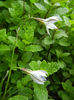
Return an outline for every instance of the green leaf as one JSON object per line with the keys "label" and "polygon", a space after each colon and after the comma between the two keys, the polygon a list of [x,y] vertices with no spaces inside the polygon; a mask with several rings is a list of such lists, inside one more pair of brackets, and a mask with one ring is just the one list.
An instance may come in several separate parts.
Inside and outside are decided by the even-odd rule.
{"label": "green leaf", "polygon": [[66,26],[71,27],[70,21],[68,17],[64,16],[63,17],[64,21]]}
{"label": "green leaf", "polygon": [[48,4],[49,4],[48,0],[44,0],[45,3]]}
{"label": "green leaf", "polygon": [[68,94],[62,91],[59,91],[58,94],[62,99],[63,100],[70,100],[69,95],[66,95]]}
{"label": "green leaf", "polygon": [[74,25],[74,20],[71,20],[69,21],[71,25]]}
{"label": "green leaf", "polygon": [[34,21],[29,21],[31,22],[26,22],[25,25],[23,25],[24,30],[22,29],[19,30],[18,34],[23,40],[22,41],[26,44],[31,44],[33,42],[34,36],[34,31],[36,27],[36,22]]}
{"label": "green leaf", "polygon": [[55,12],[55,14],[64,15],[70,11],[68,9],[64,7],[59,7],[61,8],[57,8]]}
{"label": "green leaf", "polygon": [[72,93],[70,92],[74,93],[74,87],[72,86],[72,82],[69,80],[64,81],[66,82],[62,82],[62,87],[63,85],[64,90],[67,90],[65,91]]}
{"label": "green leaf", "polygon": [[39,3],[34,3],[37,8],[43,11],[47,11],[47,10],[44,6]]}
{"label": "green leaf", "polygon": [[20,39],[17,39],[16,41],[16,37],[10,36],[8,36],[8,39],[11,44],[15,45],[16,43],[16,45],[19,49],[24,50],[25,45],[24,44]]}
{"label": "green leaf", "polygon": [[63,53],[62,50],[58,49],[56,49],[56,54],[58,58],[61,58],[66,57],[70,55],[70,53],[68,52]]}
{"label": "green leaf", "polygon": [[30,76],[28,75],[24,77],[24,79],[23,77],[21,81],[24,86],[28,84],[31,80]]}
{"label": "green leaf", "polygon": [[[32,69],[33,70],[37,70],[39,68],[40,64],[38,62],[34,61],[31,61],[33,62],[29,62],[31,63],[29,64]],[[40,63],[41,63],[41,62],[40,61]]]}
{"label": "green leaf", "polygon": [[34,84],[34,88],[35,100],[36,100],[37,97],[37,100],[48,100],[48,92],[46,88],[42,85]]}
{"label": "green leaf", "polygon": [[22,83],[19,79],[17,82],[17,89],[23,89],[24,87],[22,84]]}
{"label": "green leaf", "polygon": [[8,65],[7,62],[1,63],[0,61],[0,72],[3,72],[7,70],[8,69]]}
{"label": "green leaf", "polygon": [[20,50],[24,50],[25,46],[23,42],[19,39],[17,39],[16,44],[16,45]]}
{"label": "green leaf", "polygon": [[72,69],[69,70],[69,73],[73,75],[74,75],[74,63],[72,66]]}
{"label": "green leaf", "polygon": [[55,41],[53,40],[48,36],[44,38],[43,43],[46,45],[54,44]]}
{"label": "green leaf", "polygon": [[74,96],[74,86],[73,88],[72,83],[69,79],[64,82],[62,82],[62,86],[64,89],[68,94],[67,95],[69,96],[69,100],[73,100]]}
{"label": "green leaf", "polygon": [[58,61],[58,69],[62,68],[62,69],[67,66],[66,65],[63,61]]}
{"label": "green leaf", "polygon": [[39,0],[30,0],[31,3],[34,3],[38,1]]}
{"label": "green leaf", "polygon": [[31,60],[32,56],[32,52],[25,52],[22,57],[23,62],[27,63],[28,62]]}
{"label": "green leaf", "polygon": [[23,40],[25,44],[29,44],[33,41],[34,35],[34,29],[32,25],[30,24],[32,26],[27,25],[26,29],[27,28],[26,30],[25,28],[24,39]]}
{"label": "green leaf", "polygon": [[29,13],[30,13],[31,8],[30,5],[27,4],[27,2],[24,3],[25,9],[25,11]]}
{"label": "green leaf", "polygon": [[62,51],[57,49],[56,50],[56,54],[59,59],[62,55]]}
{"label": "green leaf", "polygon": [[0,1],[0,7],[6,6],[4,5],[6,4],[2,1]]}
{"label": "green leaf", "polygon": [[44,35],[46,30],[45,31],[44,25],[41,29],[39,26],[37,30],[39,34]]}
{"label": "green leaf", "polygon": [[41,51],[43,50],[41,46],[39,45],[30,45],[25,47],[25,51],[30,51],[34,52]]}
{"label": "green leaf", "polygon": [[6,40],[7,36],[6,31],[6,29],[1,29],[0,32],[0,41],[2,41]]}
{"label": "green leaf", "polygon": [[0,45],[0,51],[9,51],[10,49],[10,47],[6,45]]}
{"label": "green leaf", "polygon": [[8,99],[9,100],[28,100],[28,97],[20,95],[15,95],[17,96],[14,96]]}
{"label": "green leaf", "polygon": [[69,0],[50,0],[54,3],[58,3],[56,2],[63,3],[64,3],[68,1]]}
{"label": "green leaf", "polygon": [[70,44],[66,38],[63,38],[59,40],[59,45],[64,46],[69,46]]}
{"label": "green leaf", "polygon": [[74,69],[71,69],[70,72],[70,74],[74,75]]}
{"label": "green leaf", "polygon": [[23,1],[21,0],[16,0],[18,1],[13,1],[11,4],[11,8],[9,8],[9,12],[11,16],[17,18],[15,17],[20,17],[23,13]]}
{"label": "green leaf", "polygon": [[26,87],[24,88],[20,91],[18,92],[22,95],[27,96],[29,100],[31,100],[33,97],[33,92],[31,88]]}
{"label": "green leaf", "polygon": [[52,63],[48,63],[48,68],[46,68],[49,75],[51,75],[58,71],[61,67],[59,63],[55,62],[50,62]]}
{"label": "green leaf", "polygon": [[16,40],[16,38],[12,36],[8,36],[8,39],[10,43],[15,44]]}
{"label": "green leaf", "polygon": [[68,51],[67,53],[63,53],[63,55],[61,56],[66,57],[70,55],[70,54]]}
{"label": "green leaf", "polygon": [[5,7],[5,8],[9,7],[9,1],[5,1],[4,3],[4,1],[0,1],[0,7]]}
{"label": "green leaf", "polygon": [[58,30],[54,36],[55,39],[59,39],[63,37],[67,37],[66,38],[68,37],[67,32],[66,34],[64,30]]}

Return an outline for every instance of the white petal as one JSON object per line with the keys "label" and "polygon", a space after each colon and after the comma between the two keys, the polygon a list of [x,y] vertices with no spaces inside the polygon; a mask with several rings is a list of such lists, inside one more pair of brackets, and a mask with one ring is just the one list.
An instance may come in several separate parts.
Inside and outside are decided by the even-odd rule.
{"label": "white petal", "polygon": [[51,17],[50,17],[44,20],[47,21],[45,22],[52,21],[56,22],[60,20],[61,19],[57,16],[53,16]]}
{"label": "white petal", "polygon": [[41,75],[47,77],[46,73],[43,72],[39,70],[35,71],[32,71],[31,74],[34,75]]}
{"label": "white petal", "polygon": [[46,25],[48,29],[57,29],[57,28],[53,23],[49,23]]}
{"label": "white petal", "polygon": [[46,81],[47,80],[44,76],[40,76],[41,80]]}
{"label": "white petal", "polygon": [[40,75],[31,75],[34,77],[38,80],[41,81],[46,81],[44,77],[43,75],[43,77]]}
{"label": "white petal", "polygon": [[44,74],[48,74],[46,71],[42,70],[39,71],[46,73]]}
{"label": "white petal", "polygon": [[33,81],[39,84],[44,84],[44,81],[40,81],[34,77],[32,76],[30,77],[34,80]]}
{"label": "white petal", "polygon": [[50,29],[46,27],[46,30],[49,35],[50,35],[49,30]]}

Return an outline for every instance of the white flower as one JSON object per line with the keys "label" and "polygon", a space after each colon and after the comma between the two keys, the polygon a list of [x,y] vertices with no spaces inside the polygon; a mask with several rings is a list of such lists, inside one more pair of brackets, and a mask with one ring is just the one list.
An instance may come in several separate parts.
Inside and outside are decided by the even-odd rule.
{"label": "white flower", "polygon": [[45,23],[46,29],[48,34],[50,34],[49,31],[49,29],[57,29],[57,28],[54,23],[61,20],[62,19],[58,16],[53,16],[45,19],[39,18],[33,18],[43,23],[44,25]]}
{"label": "white flower", "polygon": [[36,70],[38,71],[30,71],[30,75],[34,82],[38,83],[39,84],[44,84],[44,83],[46,80],[47,75],[45,74],[49,74],[45,71],[41,70]]}
{"label": "white flower", "polygon": [[28,69],[20,68],[20,70],[21,70],[28,73],[31,77],[33,80],[35,82],[39,84],[45,84],[43,83],[47,80],[46,79],[48,73],[46,71],[40,70],[33,71]]}

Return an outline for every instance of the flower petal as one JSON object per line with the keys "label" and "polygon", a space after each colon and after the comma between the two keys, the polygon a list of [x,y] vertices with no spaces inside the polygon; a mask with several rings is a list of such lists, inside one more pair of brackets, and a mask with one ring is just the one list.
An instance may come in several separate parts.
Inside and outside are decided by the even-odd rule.
{"label": "flower petal", "polygon": [[35,82],[39,84],[44,84],[44,81],[41,81],[36,78],[35,77],[31,75],[31,77],[33,80]]}
{"label": "flower petal", "polygon": [[39,71],[46,73],[44,74],[48,74],[46,71],[42,70]]}
{"label": "flower petal", "polygon": [[46,30],[49,35],[50,35],[49,30],[50,29],[46,27]]}
{"label": "flower petal", "polygon": [[50,23],[48,23],[47,26],[48,29],[56,29],[58,28],[54,25],[56,24]]}
{"label": "flower petal", "polygon": [[35,71],[32,71],[31,74],[34,75],[41,75],[47,77],[46,73],[44,71],[43,73],[41,69],[41,71],[39,70]]}
{"label": "flower petal", "polygon": [[41,79],[45,81],[47,80],[44,76],[40,76]]}
{"label": "flower petal", "polygon": [[58,16],[54,16],[50,17],[44,20],[47,22],[50,21],[56,22],[60,20],[60,17]]}

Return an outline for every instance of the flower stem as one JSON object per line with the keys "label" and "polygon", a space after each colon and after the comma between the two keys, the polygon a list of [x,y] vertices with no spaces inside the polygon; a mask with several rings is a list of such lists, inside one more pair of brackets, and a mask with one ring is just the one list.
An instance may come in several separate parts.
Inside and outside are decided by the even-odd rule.
{"label": "flower stem", "polygon": [[[5,98],[7,91],[9,82],[11,75],[11,70],[12,72],[11,67],[10,68],[8,78],[6,84],[4,94],[2,100],[5,100]],[[18,35],[18,34],[16,34],[16,38],[14,47],[13,48],[11,60],[11,65],[9,66],[12,66],[14,55],[15,50],[17,41]],[[20,28],[18,28],[17,33],[18,33],[18,32]]]}
{"label": "flower stem", "polygon": [[2,93],[1,93],[4,80],[3,77],[0,84],[0,97]]}
{"label": "flower stem", "polygon": [[[11,75],[11,69],[10,67],[8,78],[7,80],[5,89],[4,94],[2,100],[5,100],[5,96],[7,92],[8,85]],[[12,67],[13,58],[14,56],[15,46],[14,46],[12,54],[11,65]]]}

